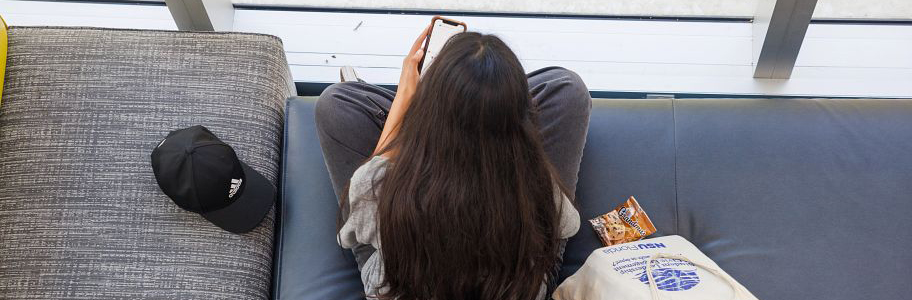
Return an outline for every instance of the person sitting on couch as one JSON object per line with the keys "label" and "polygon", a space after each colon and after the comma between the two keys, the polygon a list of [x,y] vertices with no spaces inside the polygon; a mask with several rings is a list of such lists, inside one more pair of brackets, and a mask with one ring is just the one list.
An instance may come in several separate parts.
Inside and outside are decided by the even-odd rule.
{"label": "person sitting on couch", "polygon": [[421,44],[427,34],[426,28],[405,57],[397,92],[359,81],[337,83],[327,88],[317,101],[315,118],[320,141],[336,194],[341,200],[339,245],[353,250],[368,299],[545,299],[560,265],[565,240],[577,232],[581,220],[572,202],[592,105],[588,90],[576,73],[555,66],[525,74],[522,65],[510,48],[499,37],[470,32],[455,35],[419,80],[418,67],[423,51]]}

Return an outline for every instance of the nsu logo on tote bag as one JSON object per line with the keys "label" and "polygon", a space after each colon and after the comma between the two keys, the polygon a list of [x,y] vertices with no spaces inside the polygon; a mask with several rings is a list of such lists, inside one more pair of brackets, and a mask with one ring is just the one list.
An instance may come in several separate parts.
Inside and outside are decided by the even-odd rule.
{"label": "nsu logo on tote bag", "polygon": [[653,300],[664,299],[682,299],[707,300],[724,299],[757,300],[752,294],[688,241],[680,236],[665,236],[601,248],[594,251],[579,270],[558,287],[552,296],[557,300],[577,300],[648,299]]}

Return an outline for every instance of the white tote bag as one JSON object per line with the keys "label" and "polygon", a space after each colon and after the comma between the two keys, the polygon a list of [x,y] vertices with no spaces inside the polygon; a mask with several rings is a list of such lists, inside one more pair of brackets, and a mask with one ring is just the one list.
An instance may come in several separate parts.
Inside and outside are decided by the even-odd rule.
{"label": "white tote bag", "polygon": [[757,300],[754,296],[691,243],[682,237],[674,235],[648,239],[601,248],[594,251],[579,270],[563,282],[553,293],[554,300],[656,300],[663,299],[686,300]]}

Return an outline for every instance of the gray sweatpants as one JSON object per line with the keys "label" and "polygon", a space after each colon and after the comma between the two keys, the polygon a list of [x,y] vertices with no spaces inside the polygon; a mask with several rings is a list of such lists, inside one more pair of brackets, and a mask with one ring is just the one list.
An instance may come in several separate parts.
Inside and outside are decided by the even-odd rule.
{"label": "gray sweatpants", "polygon": [[[321,94],[316,105],[315,116],[316,125],[324,157],[336,195],[340,196],[357,168],[369,158],[377,144],[388,113],[395,95],[393,91],[374,85],[361,82],[344,82],[331,85]],[[538,124],[543,140],[544,150],[572,197],[575,193],[582,154],[587,134],[591,107],[591,99],[588,89],[576,73],[560,67],[547,67],[527,74],[533,105],[539,109]],[[353,249],[360,268],[364,261],[375,250],[370,246]],[[549,285],[549,291],[554,287]]]}
{"label": "gray sweatpants", "polygon": [[[339,196],[357,168],[369,158],[377,144],[388,113],[395,95],[393,91],[374,85],[361,82],[335,83],[324,90],[316,104],[315,121],[323,153],[335,193]],[[539,110],[538,124],[542,135],[544,150],[563,182],[570,190],[571,196],[575,193],[579,168],[588,128],[591,106],[591,100],[587,87],[576,73],[560,67],[547,67],[527,74],[533,103]]]}

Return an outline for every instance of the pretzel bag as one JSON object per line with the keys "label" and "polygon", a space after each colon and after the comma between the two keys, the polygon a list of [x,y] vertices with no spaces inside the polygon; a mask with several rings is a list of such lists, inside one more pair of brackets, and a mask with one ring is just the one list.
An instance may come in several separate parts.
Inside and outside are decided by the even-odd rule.
{"label": "pretzel bag", "polygon": [[640,240],[656,232],[654,225],[633,196],[630,196],[627,201],[620,205],[614,210],[590,220],[589,220],[599,237],[605,246],[610,246]]}

